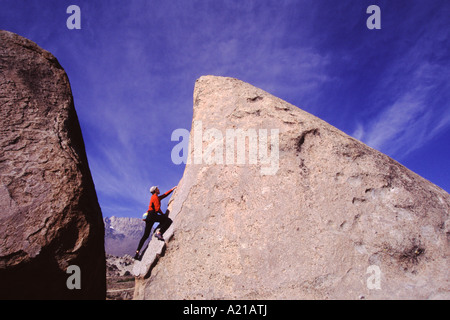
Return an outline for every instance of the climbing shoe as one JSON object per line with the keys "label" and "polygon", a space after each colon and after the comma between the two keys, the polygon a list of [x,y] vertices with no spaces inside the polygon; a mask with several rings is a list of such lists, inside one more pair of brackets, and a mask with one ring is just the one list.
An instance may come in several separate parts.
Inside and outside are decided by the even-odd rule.
{"label": "climbing shoe", "polygon": [[156,233],[155,232],[155,237],[159,240],[164,241],[164,239],[160,232]]}

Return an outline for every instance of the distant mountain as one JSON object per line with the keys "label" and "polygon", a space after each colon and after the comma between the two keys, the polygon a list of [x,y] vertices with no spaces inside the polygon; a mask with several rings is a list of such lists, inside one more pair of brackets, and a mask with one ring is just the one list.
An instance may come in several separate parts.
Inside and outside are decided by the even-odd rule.
{"label": "distant mountain", "polygon": [[145,222],[138,218],[114,217],[104,217],[105,231],[105,250],[107,254],[118,256],[123,256],[127,254],[133,256],[139,241],[144,233],[145,226]]}

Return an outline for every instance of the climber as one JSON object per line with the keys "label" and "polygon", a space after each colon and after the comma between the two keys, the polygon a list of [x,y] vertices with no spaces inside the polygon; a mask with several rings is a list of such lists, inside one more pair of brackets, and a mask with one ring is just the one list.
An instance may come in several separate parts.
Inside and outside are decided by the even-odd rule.
{"label": "climber", "polygon": [[159,197],[160,191],[157,186],[153,186],[149,189],[152,194],[149,205],[146,218],[145,219],[146,225],[144,234],[140,241],[134,258],[137,259],[139,258],[139,253],[145,241],[146,241],[150,234],[152,227],[155,222],[160,222],[155,233],[155,237],[160,240],[164,242],[163,233],[168,229],[172,222],[172,221],[168,216],[168,211],[165,215],[161,210],[161,200],[165,198],[172,192],[177,188],[176,186]]}

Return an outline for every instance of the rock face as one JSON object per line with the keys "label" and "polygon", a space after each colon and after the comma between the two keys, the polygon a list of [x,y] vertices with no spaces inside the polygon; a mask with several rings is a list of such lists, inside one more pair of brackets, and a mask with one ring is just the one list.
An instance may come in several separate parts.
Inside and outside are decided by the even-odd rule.
{"label": "rock face", "polygon": [[144,233],[145,227],[145,222],[138,218],[117,217],[104,218],[105,228],[105,250],[107,254],[116,256],[133,255],[141,238]]}
{"label": "rock face", "polygon": [[[397,299],[450,298],[449,271],[450,195],[380,152],[372,149],[321,120],[259,89],[235,79],[206,76],[197,80],[194,92],[194,113],[190,139],[190,161],[169,206],[174,223],[167,232],[173,235],[165,248],[159,247],[143,256],[159,258],[156,264],[150,258],[145,268],[138,262],[135,299]],[[252,137],[239,146],[231,137],[239,128]],[[238,159],[243,145],[246,152],[246,159]],[[255,133],[259,142],[255,149]]]}
{"label": "rock face", "polygon": [[[10,32],[0,31],[0,147],[0,299],[70,299],[74,298],[91,299],[106,299],[106,271],[104,245],[104,226],[101,212],[88,165],[82,136],[67,75],[54,56],[30,41]],[[67,282],[75,284],[77,275],[81,281],[81,289],[68,289]],[[68,270],[71,265],[79,266],[79,273]]]}

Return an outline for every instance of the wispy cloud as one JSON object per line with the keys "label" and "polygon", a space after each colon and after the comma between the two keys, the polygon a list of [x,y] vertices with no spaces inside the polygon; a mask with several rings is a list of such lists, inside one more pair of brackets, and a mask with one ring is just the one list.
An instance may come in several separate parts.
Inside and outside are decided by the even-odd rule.
{"label": "wispy cloud", "polygon": [[[82,30],[70,32],[65,26],[65,3],[57,0],[21,5],[18,1],[6,0],[0,15],[1,27],[21,33],[55,54],[69,75],[77,111],[83,131],[90,166],[104,215],[139,216],[148,203],[148,189],[153,183],[166,190],[178,182],[184,168],[171,163],[170,153],[174,143],[170,140],[171,132],[178,128],[190,128],[192,117],[192,96],[195,79],[202,75],[209,74],[235,77],[261,88],[314,114],[383,152],[399,159],[435,140],[450,128],[450,84],[448,80],[450,64],[448,17],[450,10],[447,0],[437,0],[432,2],[399,0],[382,4],[382,30],[368,31],[365,25],[367,3],[348,0],[333,6],[326,0],[308,1],[247,0],[243,1],[134,1],[112,0],[105,2],[79,0],[82,13]],[[445,141],[440,143],[443,147],[449,144]]]}
{"label": "wispy cloud", "polygon": [[[81,46],[81,51],[74,57],[83,68],[84,78],[91,84],[79,83],[83,96],[89,103],[78,104],[82,118],[89,131],[88,155],[99,196],[106,215],[119,214],[127,207],[135,211],[143,204],[148,202],[148,187],[157,183],[164,189],[171,187],[181,176],[183,168],[173,165],[170,161],[170,152],[173,145],[169,136],[175,128],[183,127],[189,130],[192,113],[192,94],[195,79],[204,74],[211,74],[236,77],[251,83],[280,96],[297,95],[312,96],[322,83],[328,81],[326,67],[329,62],[326,55],[322,55],[306,42],[299,46],[286,45],[284,38],[288,22],[283,15],[284,10],[265,10],[266,3],[252,2],[245,6],[225,2],[221,8],[219,3],[199,2],[200,8],[189,2],[177,7],[173,3],[161,2],[158,7],[142,8],[135,2],[124,8],[124,12],[113,11],[99,18],[102,24],[111,26],[110,37],[105,34],[89,34],[93,46]],[[72,43],[74,52],[79,43]],[[297,32],[304,32],[305,28],[299,28]],[[239,19],[235,17],[237,13],[241,15]]]}
{"label": "wispy cloud", "polygon": [[[419,149],[450,127],[450,83],[448,82],[450,69],[450,63],[447,49],[450,32],[448,28],[441,29],[442,25],[438,23],[430,28],[424,28],[416,30],[420,35],[411,46],[402,45],[396,50],[403,49],[401,55],[395,58],[383,74],[370,97],[371,108],[380,108],[370,120],[363,122],[358,122],[352,136],[365,142],[370,146],[399,159],[406,157],[413,151]],[[433,41],[437,32],[441,41]]]}
{"label": "wispy cloud", "polygon": [[[174,67],[184,79],[210,74],[235,77],[259,87],[287,100],[302,96],[301,103],[312,109],[317,96],[317,92],[325,82],[331,81],[327,69],[330,63],[328,53],[324,53],[315,48],[310,35],[313,27],[297,17],[292,20],[286,19],[286,13],[296,7],[293,2],[249,2],[245,6],[226,1],[221,11],[208,10],[196,12],[196,20],[186,19],[186,15],[180,14],[181,19],[175,19],[170,27],[164,30],[169,46],[175,48],[171,53]],[[292,34],[302,42],[290,40]]]}
{"label": "wispy cloud", "polygon": [[367,144],[376,149],[382,150],[387,153],[392,154],[396,154],[400,152],[404,155],[419,147],[428,139],[427,135],[425,130],[428,124],[430,114],[426,112],[426,108],[423,100],[414,95],[408,93],[397,101],[392,105],[381,112],[375,120],[368,125],[367,131],[363,135],[363,139]]}
{"label": "wispy cloud", "polygon": [[439,107],[433,106],[433,87],[426,87],[418,86],[404,93],[391,104],[385,108],[372,120],[364,124],[358,123],[353,135],[356,138],[363,141],[373,148],[380,150],[392,156],[403,158],[413,151],[420,148],[450,126],[450,113],[448,104]]}

